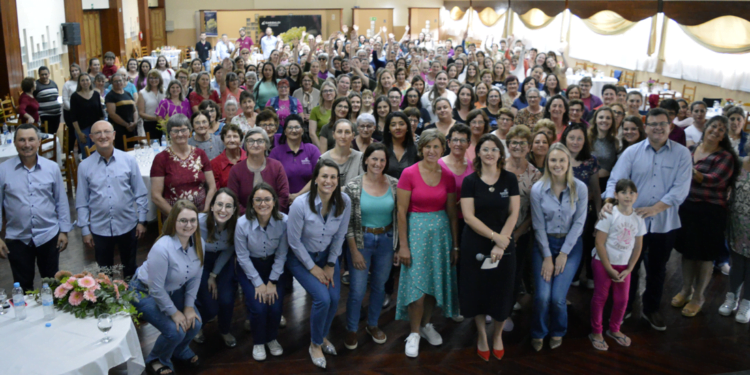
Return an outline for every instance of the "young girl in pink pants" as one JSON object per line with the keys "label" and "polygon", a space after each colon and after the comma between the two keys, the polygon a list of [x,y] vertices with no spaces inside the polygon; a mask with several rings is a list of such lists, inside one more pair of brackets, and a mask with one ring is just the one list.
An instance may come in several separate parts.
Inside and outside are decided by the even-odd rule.
{"label": "young girl in pink pants", "polygon": [[592,268],[595,287],[591,305],[591,315],[592,333],[588,336],[596,350],[608,350],[608,346],[602,335],[603,329],[602,317],[604,306],[608,298],[610,289],[612,290],[613,304],[607,335],[615,340],[619,345],[627,347],[631,344],[630,338],[620,332],[620,326],[624,316],[628,300],[631,273],[634,268],[641,253],[643,236],[647,232],[644,219],[637,215],[632,208],[638,196],[637,189],[632,180],[622,179],[617,182],[615,189],[616,205],[613,209],[611,214],[606,214],[596,225],[596,247],[592,252]]}

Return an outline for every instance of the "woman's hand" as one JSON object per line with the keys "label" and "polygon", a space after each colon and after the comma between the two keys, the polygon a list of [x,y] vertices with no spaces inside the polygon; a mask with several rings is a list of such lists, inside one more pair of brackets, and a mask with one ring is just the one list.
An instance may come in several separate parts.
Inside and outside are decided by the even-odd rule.
{"label": "woman's hand", "polygon": [[77,134],[80,140],[84,143],[86,143],[87,142],[87,138],[85,134],[81,131],[78,131]]}
{"label": "woman's hand", "polygon": [[265,302],[270,305],[274,304],[278,298],[277,289],[276,285],[270,282],[270,281],[264,286],[266,287]]}
{"label": "woman's hand", "polygon": [[321,283],[327,286],[329,285],[329,281],[325,272],[321,268],[316,265],[310,270],[310,271],[312,275],[316,277]]}
{"label": "woman's hand", "polygon": [[323,269],[323,271],[330,284],[330,287],[335,287],[335,283],[333,279],[334,279],[335,267],[331,267],[326,265]]}
{"label": "woman's hand", "polygon": [[354,268],[358,270],[365,270],[367,266],[363,256],[360,251],[359,251],[355,249],[350,249],[350,252]]}
{"label": "woman's hand", "polygon": [[291,194],[288,196],[289,204],[290,206],[293,203],[294,199],[295,199],[300,195],[298,194]]}
{"label": "woman's hand", "polygon": [[626,277],[633,271],[629,268],[620,272],[617,277],[617,282],[624,282],[626,278]]}
{"label": "woman's hand", "polygon": [[554,268],[554,264],[553,264],[551,256],[549,256],[544,258],[541,270],[541,275],[545,282],[550,282]]}
{"label": "woman's hand", "polygon": [[178,310],[170,316],[175,324],[176,324],[176,328],[179,333],[180,329],[184,332],[188,331],[187,330],[187,321],[185,315],[183,315],[183,313]]}
{"label": "woman's hand", "polygon": [[407,246],[401,246],[396,256],[397,258],[395,264],[397,267],[400,263],[408,267],[411,265],[411,261],[410,250]]}
{"label": "woman's hand", "polygon": [[211,294],[213,299],[216,300],[218,299],[218,289],[214,275],[210,275],[207,281],[208,289]]}
{"label": "woman's hand", "polygon": [[261,286],[255,288],[255,299],[262,303],[265,303],[265,296],[266,298],[267,289],[265,284],[261,284]]}
{"label": "woman's hand", "polygon": [[607,270],[606,268],[605,270],[610,278],[613,282],[620,282],[619,277],[619,272],[615,270],[610,266]]}
{"label": "woman's hand", "polygon": [[501,248],[496,245],[492,248],[491,253],[491,261],[492,263],[499,262],[502,258],[504,254],[504,249]]}
{"label": "woman's hand", "polygon": [[555,271],[554,275],[555,277],[559,275],[564,271],[567,260],[568,255],[567,254],[560,252],[555,261]]}
{"label": "woman's hand", "polygon": [[184,310],[184,315],[183,315],[186,321],[186,331],[195,327],[196,325],[196,320],[201,322],[201,320],[198,316],[193,307],[186,307]]}
{"label": "woman's hand", "polygon": [[493,237],[496,245],[495,246],[500,248],[501,249],[506,249],[510,243],[511,238],[509,236],[498,234],[496,233]]}

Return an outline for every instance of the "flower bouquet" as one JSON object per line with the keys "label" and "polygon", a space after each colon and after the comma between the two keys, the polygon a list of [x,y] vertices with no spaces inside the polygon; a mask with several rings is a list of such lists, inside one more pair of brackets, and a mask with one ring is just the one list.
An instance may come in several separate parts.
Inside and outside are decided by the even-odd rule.
{"label": "flower bouquet", "polygon": [[649,79],[647,82],[648,87],[649,91],[651,91],[653,87],[653,85],[657,82],[652,79]]}
{"label": "flower bouquet", "polygon": [[[106,269],[101,270],[105,272],[94,273],[86,271],[76,274],[66,271],[58,271],[53,278],[43,278],[41,283],[47,283],[54,292],[54,302],[58,309],[74,314],[77,318],[96,317],[104,313],[113,315],[118,314],[130,315],[136,324],[139,314],[131,302],[138,297],[138,292],[128,290],[128,284],[122,280],[112,280],[106,273]],[[38,303],[41,298],[41,290],[35,290],[26,293],[34,296]]]}

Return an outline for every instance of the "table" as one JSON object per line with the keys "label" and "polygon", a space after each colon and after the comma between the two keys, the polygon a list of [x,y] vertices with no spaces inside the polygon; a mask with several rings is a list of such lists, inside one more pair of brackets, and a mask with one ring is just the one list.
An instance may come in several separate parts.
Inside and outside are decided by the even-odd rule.
{"label": "table", "polygon": [[144,56],[143,59],[149,61],[154,69],[156,65],[156,61],[159,56],[163,56],[167,59],[169,63],[171,68],[176,71],[180,68],[180,64],[181,60],[182,52],[181,50],[168,50],[166,51],[162,51],[157,54],[156,51],[152,51],[150,56]]}
{"label": "table", "polygon": [[[14,145],[10,144],[4,146],[0,145],[0,163],[4,162],[18,155],[18,153]],[[64,160],[62,153],[62,149],[61,144],[59,138],[56,144],[57,144],[57,149],[56,151],[58,164],[62,169]],[[52,144],[47,144],[43,145],[42,150],[42,155],[52,150]],[[42,136],[46,139],[52,135],[43,133],[42,132]]]}
{"label": "table", "polygon": [[52,327],[45,327],[43,307],[32,299],[27,298],[27,318],[22,321],[16,320],[14,310],[0,316],[0,336],[6,344],[3,347],[2,373],[32,375],[79,374],[83,375],[96,374],[105,374],[112,368],[125,363],[128,375],[140,375],[146,367],[136,329],[129,316],[113,316],[113,327],[108,333],[112,340],[104,345],[100,340],[104,337],[97,327],[96,318],[77,319],[71,314],[56,310],[56,318],[50,322]]}
{"label": "table", "polygon": [[[610,77],[591,77],[592,81],[592,87],[590,93],[597,96],[601,98],[603,86],[606,84],[611,84],[615,85],[619,82],[616,78]],[[575,74],[576,75],[566,75],[568,87],[573,84],[578,85],[580,81],[584,76]]]}
{"label": "table", "polygon": [[[145,185],[149,193],[147,196],[148,202],[148,208],[147,221],[151,221],[156,220],[157,216],[157,208],[151,197],[151,179],[150,174],[151,166],[156,155],[150,151],[146,154],[146,156],[139,159],[136,155],[135,151],[128,151],[129,154],[133,156],[138,161],[139,169]],[[162,149],[160,147],[160,152]]]}

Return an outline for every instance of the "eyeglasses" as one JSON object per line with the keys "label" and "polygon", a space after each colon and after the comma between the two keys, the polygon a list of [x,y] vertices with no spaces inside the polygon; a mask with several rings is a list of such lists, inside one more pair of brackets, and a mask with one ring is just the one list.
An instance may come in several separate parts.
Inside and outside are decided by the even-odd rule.
{"label": "eyeglasses", "polygon": [[527,99],[530,100],[534,100],[539,99],[539,96],[527,96]]}
{"label": "eyeglasses", "polygon": [[669,122],[660,122],[658,123],[647,123],[646,126],[649,127],[667,127],[669,126]]}
{"label": "eyeglasses", "polygon": [[97,132],[91,133],[92,136],[97,137],[101,136],[102,135],[108,136],[113,134],[115,132],[113,131],[101,131]]}
{"label": "eyeglasses", "polygon": [[527,146],[528,144],[528,142],[524,141],[523,142],[513,141],[514,142],[510,142],[510,146],[513,147],[520,147]]}
{"label": "eyeglasses", "polygon": [[624,112],[620,111],[613,111],[613,112],[615,116],[620,116],[624,114]]}
{"label": "eyeglasses", "polygon": [[254,197],[253,202],[258,205],[265,203],[268,204],[273,202],[273,198],[269,197],[265,197],[267,198],[255,198]]}
{"label": "eyeglasses", "polygon": [[185,226],[189,225],[187,224],[194,225],[197,223],[197,219],[195,218],[190,219],[186,219],[182,218],[184,219],[178,219],[177,222],[182,225]]}
{"label": "eyeglasses", "polygon": [[370,124],[364,124],[359,126],[360,129],[370,129],[374,128],[374,125]]}
{"label": "eyeglasses", "polygon": [[248,139],[246,142],[246,144],[251,146],[256,145],[261,145],[265,144],[265,140],[263,139]]}
{"label": "eyeglasses", "polygon": [[451,138],[449,141],[450,143],[455,144],[467,144],[468,142],[468,140],[467,139],[459,138]]}
{"label": "eyeglasses", "polygon": [[298,126],[289,126],[288,125],[287,130],[292,131],[298,131],[302,130],[302,127]]}
{"label": "eyeglasses", "polygon": [[486,154],[489,153],[499,153],[500,151],[500,149],[496,147],[492,148],[483,148],[480,150],[481,152]]}
{"label": "eyeglasses", "polygon": [[180,129],[172,129],[170,132],[170,133],[179,135],[180,134],[188,134],[190,131],[191,130],[187,128],[184,128]]}
{"label": "eyeglasses", "polygon": [[228,210],[232,210],[234,209],[234,205],[232,204],[226,204],[226,205],[222,203],[215,203],[215,205],[219,210],[224,209]]}
{"label": "eyeglasses", "polygon": [[328,90],[323,90],[322,93],[325,94],[330,94],[335,92],[335,90],[330,89]]}

